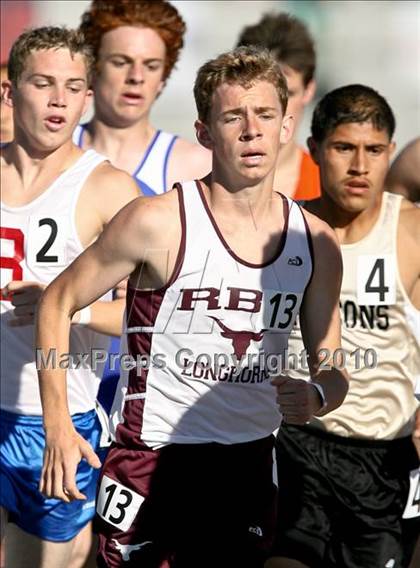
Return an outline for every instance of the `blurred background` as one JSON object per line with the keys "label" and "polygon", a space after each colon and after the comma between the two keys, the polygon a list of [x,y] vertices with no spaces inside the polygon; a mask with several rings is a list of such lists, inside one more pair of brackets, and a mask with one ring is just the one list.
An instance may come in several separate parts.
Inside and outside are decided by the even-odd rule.
{"label": "blurred background", "polygon": [[[256,23],[264,13],[272,11],[287,11],[302,19],[308,26],[316,42],[318,58],[317,73],[318,88],[314,103],[328,91],[336,87],[355,82],[366,84],[379,91],[388,101],[396,114],[397,126],[395,138],[399,149],[420,133],[420,1],[358,1],[354,0],[298,1],[261,0],[235,1],[180,0],[173,1],[187,23],[185,45],[180,59],[153,111],[153,122],[161,128],[178,134],[191,140],[195,139],[193,124],[196,116],[192,90],[197,69],[205,60],[233,47],[243,26]],[[31,26],[63,24],[72,27],[78,26],[81,15],[90,2],[86,0],[35,1],[23,0],[1,0],[1,61],[5,60],[14,38],[25,28]],[[307,112],[299,131],[298,139],[304,146],[309,129],[312,106]]]}

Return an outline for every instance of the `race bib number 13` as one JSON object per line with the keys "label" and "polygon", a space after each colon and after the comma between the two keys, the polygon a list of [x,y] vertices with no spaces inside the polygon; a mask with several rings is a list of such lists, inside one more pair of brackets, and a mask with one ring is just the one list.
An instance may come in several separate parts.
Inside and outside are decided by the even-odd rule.
{"label": "race bib number 13", "polygon": [[122,531],[127,531],[133,522],[144,499],[144,497],[114,480],[104,475],[102,479],[97,502],[97,514],[107,522],[116,527]]}

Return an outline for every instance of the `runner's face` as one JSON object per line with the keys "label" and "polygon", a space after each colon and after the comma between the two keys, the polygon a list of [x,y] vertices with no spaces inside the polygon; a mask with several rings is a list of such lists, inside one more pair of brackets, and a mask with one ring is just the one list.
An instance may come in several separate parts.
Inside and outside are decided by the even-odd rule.
{"label": "runner's face", "polygon": [[212,105],[208,130],[214,155],[214,166],[224,173],[229,181],[233,181],[233,176],[239,183],[252,184],[260,182],[274,169],[280,144],[288,141],[290,134],[290,122],[287,118],[283,119],[282,109],[276,89],[271,83],[264,81],[257,81],[249,88],[245,88],[237,84],[230,84],[224,83],[217,88],[213,96]]}
{"label": "runner's face", "polygon": [[281,64],[282,70],[287,82],[288,90],[288,103],[286,113],[292,115],[294,119],[295,128],[295,132],[302,118],[305,106],[312,100],[315,89],[315,85],[314,81],[310,81],[306,87],[304,84],[302,73],[298,72],[287,65]]}
{"label": "runner's face", "polygon": [[123,127],[129,126],[148,116],[152,105],[163,87],[163,76],[166,53],[165,43],[153,29],[129,26],[122,26],[103,34],[98,59],[98,70],[94,86],[96,114],[103,120],[109,121],[113,125]]}
{"label": "runner's face", "polygon": [[17,87],[12,87],[12,97],[14,112],[15,135],[17,140],[25,140],[33,149],[51,151],[61,146],[71,139],[72,134],[82,115],[86,110],[90,100],[91,91],[88,90],[86,65],[84,57],[77,53],[72,55],[67,48],[34,51],[27,57],[24,70],[18,81]]}
{"label": "runner's face", "polygon": [[314,144],[311,138],[309,143],[315,160],[320,167],[322,190],[341,208],[350,212],[361,212],[374,204],[383,190],[385,177],[388,170],[391,156],[394,149],[394,143],[390,142],[388,134],[385,130],[377,130],[370,121],[362,123],[348,123],[337,126],[325,139],[320,145]]}

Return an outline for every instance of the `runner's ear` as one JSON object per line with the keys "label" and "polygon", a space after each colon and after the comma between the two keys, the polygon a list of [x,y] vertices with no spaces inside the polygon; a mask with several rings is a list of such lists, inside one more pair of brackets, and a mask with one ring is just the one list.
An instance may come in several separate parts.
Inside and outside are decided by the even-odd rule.
{"label": "runner's ear", "polygon": [[12,84],[10,80],[6,80],[1,82],[1,102],[5,104],[10,107],[13,107],[13,88]]}
{"label": "runner's ear", "polygon": [[211,135],[208,128],[206,124],[199,120],[195,121],[196,136],[199,143],[207,149],[212,150],[213,148],[213,143]]}
{"label": "runner's ear", "polygon": [[313,138],[314,137],[309,137],[307,140],[307,145],[313,160],[317,165],[319,165],[318,156],[318,145]]}

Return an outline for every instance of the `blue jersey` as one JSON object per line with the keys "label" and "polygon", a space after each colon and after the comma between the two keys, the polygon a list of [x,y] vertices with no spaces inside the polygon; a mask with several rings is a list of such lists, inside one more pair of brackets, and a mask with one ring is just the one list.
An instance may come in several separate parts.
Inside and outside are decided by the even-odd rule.
{"label": "blue jersey", "polygon": [[[142,159],[132,176],[140,189],[145,196],[154,196],[163,193],[169,189],[167,186],[167,171],[169,158],[177,137],[178,136],[159,130],[158,129],[146,150]],[[83,145],[83,140],[86,129],[86,125],[78,125],[73,134],[73,142],[81,148]]]}

